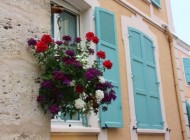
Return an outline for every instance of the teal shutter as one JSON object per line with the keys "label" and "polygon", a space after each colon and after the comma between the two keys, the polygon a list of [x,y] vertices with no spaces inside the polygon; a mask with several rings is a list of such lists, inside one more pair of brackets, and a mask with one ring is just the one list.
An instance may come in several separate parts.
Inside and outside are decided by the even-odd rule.
{"label": "teal shutter", "polygon": [[137,127],[140,128],[157,129],[161,129],[163,128],[163,124],[161,110],[160,102],[159,87],[159,83],[157,77],[156,67],[155,62],[154,49],[153,42],[145,35],[139,31],[135,29],[131,28],[129,28],[129,41],[130,49],[131,61],[133,80],[133,86],[135,102],[135,107],[137,122]]}
{"label": "teal shutter", "polygon": [[151,0],[153,4],[154,4],[158,7],[161,8],[161,0]]}
{"label": "teal shutter", "polygon": [[183,58],[184,70],[187,84],[188,83],[190,83],[190,58]]}
{"label": "teal shutter", "polygon": [[[190,124],[190,106],[188,102],[186,102],[186,105],[187,115],[189,123]],[[190,127],[190,125],[188,126]]]}
{"label": "teal shutter", "polygon": [[111,70],[106,70],[104,73],[104,78],[108,81],[113,83],[114,89],[116,92],[117,97],[115,101],[108,106],[108,110],[104,112],[100,108],[100,123],[101,127],[114,127],[116,128],[123,127],[122,109],[121,105],[120,76],[119,65],[117,40],[116,31],[116,26],[115,17],[114,13],[111,12],[107,10],[97,7],[96,8],[96,33],[100,40],[98,44],[97,49],[98,51],[101,50],[106,52],[106,59],[108,59],[113,62],[113,66]]}

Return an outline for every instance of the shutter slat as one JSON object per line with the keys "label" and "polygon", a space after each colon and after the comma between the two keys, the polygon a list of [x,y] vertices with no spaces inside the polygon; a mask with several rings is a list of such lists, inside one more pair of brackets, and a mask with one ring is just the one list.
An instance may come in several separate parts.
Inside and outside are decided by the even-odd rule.
{"label": "shutter slat", "polygon": [[188,83],[190,83],[190,58],[183,58],[184,69],[185,73],[186,81]]}
{"label": "shutter slat", "polygon": [[[186,102],[186,105],[187,115],[189,123],[190,125],[190,106],[188,102]],[[189,127],[190,127],[190,126],[189,125]]]}
{"label": "shutter slat", "polygon": [[106,52],[106,60],[108,60],[108,59],[113,62],[113,66],[111,70],[106,70],[104,73],[104,77],[107,81],[111,81],[114,87],[117,97],[115,101],[108,106],[108,110],[104,112],[100,109],[100,123],[101,127],[109,127],[116,128],[123,127],[122,107],[121,106],[121,96],[120,77],[118,53],[116,31],[115,15],[111,12],[102,8],[96,7],[96,33],[100,40],[99,41],[97,48],[98,52],[100,50]]}
{"label": "shutter slat", "polygon": [[[159,87],[157,76],[155,61],[153,42],[145,35],[141,32],[133,28],[129,28],[130,39],[129,40],[130,50],[131,60],[132,72],[134,76],[133,81],[133,86],[135,102],[135,107],[137,122],[137,127],[139,128],[156,129],[161,129],[163,128],[161,108],[160,102]],[[141,52],[141,56],[136,54],[138,54],[137,52]]]}
{"label": "shutter slat", "polygon": [[161,8],[161,0],[151,0],[153,4],[154,4],[158,7]]}

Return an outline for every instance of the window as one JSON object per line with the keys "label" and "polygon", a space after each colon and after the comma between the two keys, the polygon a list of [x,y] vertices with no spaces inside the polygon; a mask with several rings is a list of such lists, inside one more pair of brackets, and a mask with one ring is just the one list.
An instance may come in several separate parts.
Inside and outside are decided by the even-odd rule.
{"label": "window", "polygon": [[158,7],[161,8],[161,0],[151,0],[152,3]]}
{"label": "window", "polygon": [[133,88],[135,104],[135,108],[137,123],[137,128],[146,129],[163,129],[163,125],[161,109],[160,101],[159,88],[159,82],[157,76],[157,71],[155,62],[154,47],[152,40],[147,36],[141,32],[133,28],[129,28],[129,43],[130,47],[131,65],[132,72]]}
{"label": "window", "polygon": [[183,58],[184,71],[186,80],[187,83],[190,84],[190,58]]}
{"label": "window", "polygon": [[[66,8],[68,7],[62,7],[65,9],[60,12],[59,10],[58,13],[51,13],[51,33],[55,41],[58,40],[62,40],[62,37],[68,35],[72,37],[72,39],[73,39],[79,35],[79,15],[73,12],[71,12],[73,11]],[[82,115],[77,114],[71,117],[71,116],[67,114],[59,113],[57,117],[58,118],[54,118],[55,120],[59,120],[59,122],[64,121],[71,123],[70,119],[71,120],[74,121],[75,125],[77,123],[80,125],[82,121],[81,119],[85,119],[85,116],[80,116]]]}
{"label": "window", "polygon": [[[100,109],[100,127],[112,127],[116,128],[124,126],[123,125],[122,113],[121,100],[120,77],[118,55],[117,37],[115,17],[115,14],[105,9],[92,7],[86,4],[83,0],[79,0],[72,3],[73,0],[67,0],[63,1],[55,0],[51,0],[54,1],[58,4],[64,7],[64,11],[59,14],[51,14],[51,30],[55,40],[59,40],[64,35],[70,35],[73,37],[80,36],[78,35],[84,36],[84,34],[90,31],[95,32],[100,39],[99,44],[97,48],[107,52],[107,59],[110,59],[114,64],[112,70],[106,71],[104,74],[107,81],[113,82],[114,88],[116,92],[117,98],[115,102],[108,107],[108,111],[104,112]],[[82,126],[82,120],[88,117],[84,116],[76,115],[76,117],[71,120],[64,121],[65,117],[59,112],[59,117],[52,120],[55,124],[59,124],[67,125],[71,124],[78,125]],[[83,5],[80,10],[74,8],[76,7],[79,8],[76,4]],[[96,17],[94,22],[93,16],[94,16],[93,12],[97,13],[95,15]],[[88,122],[87,118],[85,122]],[[94,2],[91,3],[94,4]],[[92,25],[95,24],[95,26]],[[70,116],[65,116],[68,117]],[[93,117],[96,118],[98,117]]]}
{"label": "window", "polygon": [[73,38],[77,37],[79,34],[79,20],[78,22],[79,17],[78,15],[71,12],[67,10],[64,10],[64,11],[58,14],[56,13],[52,13],[51,16],[51,26],[52,36],[53,36],[55,40],[59,40],[65,35],[69,35]]}

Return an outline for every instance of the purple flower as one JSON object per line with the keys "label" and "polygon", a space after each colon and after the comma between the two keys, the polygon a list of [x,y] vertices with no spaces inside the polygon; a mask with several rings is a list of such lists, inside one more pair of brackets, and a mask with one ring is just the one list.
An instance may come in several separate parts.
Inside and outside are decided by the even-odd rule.
{"label": "purple flower", "polygon": [[44,81],[41,83],[41,87],[48,88],[52,88],[53,86],[53,82],[50,80],[46,80],[48,81]]}
{"label": "purple flower", "polygon": [[31,38],[27,41],[29,47],[30,46],[34,46],[38,43],[37,42],[34,38]]}
{"label": "purple flower", "polygon": [[63,62],[67,64],[68,65],[73,65],[79,68],[83,67],[82,66],[82,65],[78,60],[77,62],[76,58],[74,58],[64,57],[63,60]]}
{"label": "purple flower", "polygon": [[73,57],[74,57],[75,54],[74,51],[70,50],[67,50],[66,53],[68,56]]}
{"label": "purple flower", "polygon": [[63,40],[68,42],[71,41],[71,37],[69,36],[63,36]]}
{"label": "purple flower", "polygon": [[105,94],[104,93],[104,98],[102,99],[102,103],[108,103],[108,104],[112,101],[110,100],[115,100],[117,98],[116,94],[114,90],[110,90],[110,92]]}
{"label": "purple flower", "polygon": [[102,76],[102,72],[96,68],[89,68],[85,73],[85,77],[88,81],[93,80],[99,76]]}
{"label": "purple flower", "polygon": [[108,87],[106,88],[113,88],[113,86],[111,82],[107,82],[103,83]]}
{"label": "purple flower", "polygon": [[89,48],[88,51],[89,51],[89,55],[93,55],[94,53],[94,49]]}
{"label": "purple flower", "polygon": [[114,90],[110,90],[109,95],[112,100],[115,100],[117,98],[116,94]]}
{"label": "purple flower", "polygon": [[39,95],[36,100],[37,102],[41,102],[45,101],[45,97],[40,95]]}
{"label": "purple flower", "polygon": [[97,83],[96,86],[96,88],[103,91],[106,90],[107,85],[104,83]]}
{"label": "purple flower", "polygon": [[103,103],[110,103],[112,99],[109,95],[110,94],[105,93],[107,94],[104,94],[104,98],[102,100]]}
{"label": "purple flower", "polygon": [[64,43],[61,41],[56,41],[55,43],[60,46],[61,45]]}
{"label": "purple flower", "polygon": [[54,79],[57,80],[63,80],[64,76],[64,73],[60,71],[54,71],[53,74]]}
{"label": "purple flower", "polygon": [[63,82],[64,84],[69,86],[72,81],[72,79],[69,75],[65,75]]}
{"label": "purple flower", "polygon": [[76,37],[74,41],[74,42],[79,43],[83,40],[80,39],[82,38]]}
{"label": "purple flower", "polygon": [[50,110],[51,113],[53,114],[57,114],[59,111],[60,110],[58,106],[56,105],[51,105]]}

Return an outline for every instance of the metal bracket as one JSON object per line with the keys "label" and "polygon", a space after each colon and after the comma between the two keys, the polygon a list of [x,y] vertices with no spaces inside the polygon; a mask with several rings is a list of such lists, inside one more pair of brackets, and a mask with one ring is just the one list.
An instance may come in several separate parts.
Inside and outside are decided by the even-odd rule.
{"label": "metal bracket", "polygon": [[137,134],[137,129],[139,129],[137,127],[133,126],[133,130],[135,130]]}
{"label": "metal bracket", "polygon": [[171,130],[172,129],[167,128],[166,127],[166,132],[167,130],[170,134]]}
{"label": "metal bracket", "polygon": [[104,129],[108,129],[108,127],[106,123],[105,122],[105,127],[101,128]]}
{"label": "metal bracket", "polygon": [[135,75],[134,77],[133,73],[131,73],[131,78],[134,79]]}

